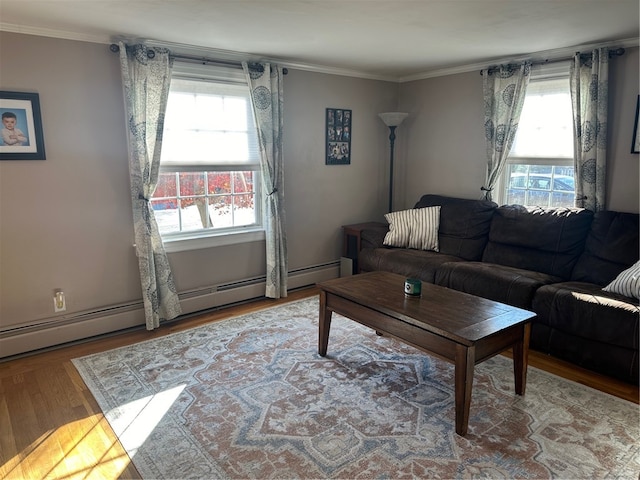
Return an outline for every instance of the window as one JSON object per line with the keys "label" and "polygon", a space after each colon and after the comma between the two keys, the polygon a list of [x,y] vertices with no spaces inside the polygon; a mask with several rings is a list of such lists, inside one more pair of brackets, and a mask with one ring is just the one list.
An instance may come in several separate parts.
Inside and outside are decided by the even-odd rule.
{"label": "window", "polygon": [[571,100],[569,86],[568,65],[564,64],[554,72],[542,72],[532,78],[529,84],[514,143],[499,185],[498,202],[506,204],[520,204],[529,206],[574,207],[575,190],[573,160],[573,134]]}
{"label": "window", "polygon": [[229,73],[224,69],[215,69],[215,74],[199,72],[195,77],[193,67],[176,67],[173,74],[165,119],[159,180],[151,201],[159,228],[165,244],[178,240],[218,236],[225,234],[261,230],[261,215],[259,157],[256,132],[248,88],[241,72]]}

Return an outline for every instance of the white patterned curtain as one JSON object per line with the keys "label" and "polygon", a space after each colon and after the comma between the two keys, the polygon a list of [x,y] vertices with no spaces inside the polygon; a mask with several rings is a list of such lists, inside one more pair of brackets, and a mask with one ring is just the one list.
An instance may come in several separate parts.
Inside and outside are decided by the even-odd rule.
{"label": "white patterned curtain", "polygon": [[251,63],[243,62],[243,67],[250,89],[254,115],[256,122],[261,162],[262,185],[266,195],[265,216],[266,246],[266,296],[270,298],[287,297],[288,258],[285,225],[284,191],[283,138],[283,73],[281,67],[267,63]]}
{"label": "white patterned curtain", "polygon": [[574,122],[574,159],[576,199],[575,206],[597,211],[605,208],[608,98],[609,51],[607,47],[596,49],[589,55],[576,53],[570,68],[570,85]]}
{"label": "white patterned curtain", "polygon": [[156,188],[159,173],[161,145],[165,113],[171,77],[172,60],[167,49],[136,45],[128,46],[120,42],[120,60],[124,91],[129,147],[129,165],[135,241],[141,280],[144,309],[147,330],[158,328],[160,321],[174,318],[182,313],[172,274],[155,218],[150,200]]}
{"label": "white patterned curtain", "polygon": [[487,145],[487,172],[485,185],[480,188],[485,192],[484,199],[492,200],[492,191],[505,165],[515,137],[531,72],[531,65],[529,61],[518,65],[503,65],[482,71],[485,113],[485,133]]}

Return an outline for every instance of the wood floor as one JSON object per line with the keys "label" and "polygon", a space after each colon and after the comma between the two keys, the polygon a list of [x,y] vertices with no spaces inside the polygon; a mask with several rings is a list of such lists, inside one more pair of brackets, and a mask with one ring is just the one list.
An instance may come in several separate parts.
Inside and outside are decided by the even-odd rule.
{"label": "wood floor", "polygon": [[[35,479],[48,478],[65,479],[88,478],[110,479],[121,478],[141,478],[103,416],[96,402],[72,364],[71,359],[166,335],[178,331],[317,294],[316,287],[291,292],[286,299],[276,300],[265,299],[193,317],[169,324],[151,332],[141,329],[0,363],[0,478],[15,479]],[[594,374],[532,351],[529,358],[530,365],[631,401],[638,403],[639,392],[637,387]]]}

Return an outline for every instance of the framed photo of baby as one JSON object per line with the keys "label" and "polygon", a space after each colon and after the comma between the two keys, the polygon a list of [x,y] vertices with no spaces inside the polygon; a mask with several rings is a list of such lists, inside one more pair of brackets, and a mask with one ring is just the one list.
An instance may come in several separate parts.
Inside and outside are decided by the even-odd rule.
{"label": "framed photo of baby", "polygon": [[39,97],[38,93],[31,93],[0,91],[0,115],[2,123],[0,127],[0,160],[46,160]]}

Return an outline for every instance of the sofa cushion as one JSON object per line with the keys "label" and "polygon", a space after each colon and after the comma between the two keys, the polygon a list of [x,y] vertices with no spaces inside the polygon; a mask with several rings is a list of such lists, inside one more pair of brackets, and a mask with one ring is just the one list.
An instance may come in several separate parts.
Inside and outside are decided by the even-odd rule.
{"label": "sofa cushion", "polygon": [[441,205],[439,231],[439,251],[444,254],[462,258],[466,260],[480,260],[487,241],[493,213],[497,206],[494,202],[481,200],[463,199],[429,194],[424,196],[416,203],[415,208],[420,208]]}
{"label": "sofa cushion", "polygon": [[526,207],[518,205],[505,205],[496,209],[491,224],[488,243],[482,258],[483,262],[492,263],[539,272],[569,280],[574,266],[583,250],[588,231],[593,217],[593,212],[584,209],[570,208],[554,208]]}
{"label": "sofa cushion", "polygon": [[382,270],[406,276],[406,277],[417,278],[425,282],[434,283],[436,271],[440,265],[446,262],[463,262],[461,258],[436,252],[411,249],[387,248],[369,248],[361,250],[358,260],[360,271],[362,272]]}
{"label": "sofa cushion", "polygon": [[481,262],[460,262],[458,263],[444,263],[437,271],[435,277],[436,284],[521,308],[530,310],[534,295],[537,289],[543,285],[560,281],[562,279],[547,274],[500,265]]}
{"label": "sofa cushion", "polygon": [[571,280],[592,283],[604,286],[610,283],[618,274],[638,261],[640,248],[640,215],[636,214],[611,211],[600,211],[595,214],[586,241],[584,252],[580,257],[572,273]]}
{"label": "sofa cushion", "polygon": [[639,362],[637,349],[629,349],[605,343],[594,338],[580,337],[566,333],[561,330],[550,328],[548,353],[556,357],[588,369],[623,381],[630,384],[639,385]]}
{"label": "sofa cushion", "polygon": [[542,286],[538,289],[534,297],[532,309],[538,315],[532,330],[531,347],[571,362],[575,364],[638,385],[638,353],[640,308],[635,300],[618,294],[603,292],[600,286],[590,283],[572,281]]}
{"label": "sofa cushion", "polygon": [[429,207],[392,212],[384,215],[389,224],[389,230],[384,239],[383,244],[387,246],[399,247],[425,250],[438,251],[438,232],[440,217],[440,206]]}
{"label": "sofa cushion", "polygon": [[635,300],[618,294],[604,292],[600,286],[589,283],[571,281],[541,286],[534,297],[532,306],[533,310],[538,316],[536,322],[548,325],[569,334],[589,338],[597,339],[605,343],[638,350],[639,318],[640,308]]}
{"label": "sofa cushion", "polygon": [[603,288],[604,292],[614,293],[637,299],[640,299],[640,260],[633,265],[633,266],[619,274],[613,281]]}

